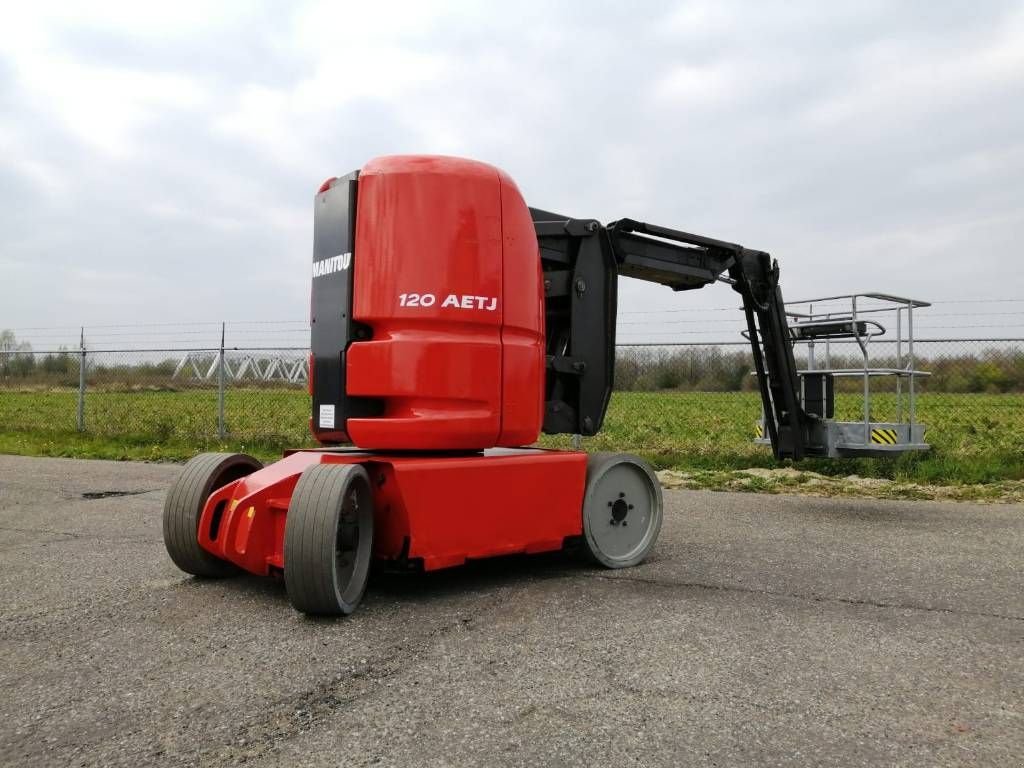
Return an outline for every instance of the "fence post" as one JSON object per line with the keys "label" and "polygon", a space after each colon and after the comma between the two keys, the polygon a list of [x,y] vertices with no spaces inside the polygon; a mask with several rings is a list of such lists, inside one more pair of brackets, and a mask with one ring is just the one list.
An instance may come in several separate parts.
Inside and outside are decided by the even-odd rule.
{"label": "fence post", "polygon": [[226,434],[224,412],[225,382],[225,323],[222,321],[222,330],[219,353],[218,376],[218,436],[220,440],[224,440]]}
{"label": "fence post", "polygon": [[84,432],[85,428],[84,412],[85,406],[86,368],[86,349],[84,341],[84,327],[80,328],[80,351],[79,382],[77,408],[77,432]]}

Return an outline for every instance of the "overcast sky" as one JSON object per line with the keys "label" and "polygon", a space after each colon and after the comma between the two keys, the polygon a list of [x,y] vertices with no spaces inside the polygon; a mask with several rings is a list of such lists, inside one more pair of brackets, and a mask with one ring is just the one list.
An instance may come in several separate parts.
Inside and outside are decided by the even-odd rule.
{"label": "overcast sky", "polygon": [[[472,156],[510,172],[531,205],[607,220],[626,216],[734,241],[772,252],[781,263],[787,299],[873,288],[938,300],[1020,298],[1024,281],[1024,4],[999,2],[681,3],[279,3],[177,2],[162,3],[15,3],[3,8],[0,36],[0,327],[219,320],[300,319],[308,315],[313,193],[324,178],[358,168],[375,155],[413,152]],[[622,281],[620,338],[667,340],[673,315],[638,314],[653,309],[731,306],[737,300],[725,285],[679,295],[661,287]]]}

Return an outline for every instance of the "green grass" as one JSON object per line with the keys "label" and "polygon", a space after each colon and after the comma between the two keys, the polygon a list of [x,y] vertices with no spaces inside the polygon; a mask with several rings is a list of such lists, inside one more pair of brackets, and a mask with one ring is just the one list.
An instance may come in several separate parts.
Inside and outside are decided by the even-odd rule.
{"label": "green grass", "polygon": [[308,427],[310,405],[307,393],[295,390],[235,389],[225,396],[225,421],[230,436],[224,441],[217,440],[217,400],[215,392],[158,390],[133,392],[111,391],[89,392],[86,399],[86,433],[76,433],[77,393],[70,391],[0,392],[0,452],[69,457],[156,460],[183,460],[203,450],[240,450],[264,459],[278,457],[284,448],[313,446]]}
{"label": "green grass", "polygon": [[[768,449],[752,443],[753,427],[761,412],[757,393],[616,393],[601,433],[586,442],[591,450],[630,450],[641,454],[659,468],[718,470],[778,466]],[[930,452],[909,454],[892,459],[803,460],[798,467],[826,475],[857,475],[931,484],[976,483],[1024,479],[1024,395],[930,394],[918,398],[917,419],[928,426],[927,439],[933,447]],[[862,417],[862,400],[858,395],[838,394],[836,418],[853,420]],[[895,398],[891,395],[873,396],[873,418],[894,418]],[[567,438],[545,438],[544,443],[560,447],[568,446]]]}
{"label": "green grass", "polygon": [[[58,456],[179,461],[201,450],[244,450],[266,460],[280,455],[282,448],[309,446],[309,396],[297,390],[233,389],[226,396],[225,413],[229,439],[221,443],[216,437],[217,406],[215,393],[204,391],[89,392],[86,401],[86,433],[75,432],[76,394],[71,391],[0,391],[0,452]],[[756,393],[651,393],[625,392],[614,395],[602,433],[583,442],[588,450],[636,451],[659,468],[714,472],[778,466],[767,449],[752,444],[753,427],[760,411]],[[800,461],[799,468],[834,477],[852,475],[934,485],[990,483],[1024,479],[1024,395],[929,394],[918,398],[918,419],[927,424],[932,451],[889,459],[813,460]],[[836,415],[849,419],[860,418],[861,399],[855,395],[839,394]],[[874,400],[874,418],[891,418],[896,407],[892,395],[878,395]],[[568,436],[542,437],[542,446],[568,447]]]}

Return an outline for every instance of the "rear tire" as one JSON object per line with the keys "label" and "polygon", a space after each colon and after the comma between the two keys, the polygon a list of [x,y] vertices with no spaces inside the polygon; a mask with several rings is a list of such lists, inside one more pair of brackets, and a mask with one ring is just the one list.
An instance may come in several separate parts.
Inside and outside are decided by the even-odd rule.
{"label": "rear tire", "polygon": [[655,545],[661,527],[663,515],[663,498],[661,486],[650,466],[640,458],[631,454],[595,453],[588,457],[586,485],[583,506],[583,543],[585,551],[591,560],[607,568],[622,568],[638,565],[646,558]]}
{"label": "rear tire", "polygon": [[372,558],[374,525],[373,497],[369,476],[365,468],[357,464],[317,464],[308,468],[301,474],[290,501],[285,525],[284,548],[284,572],[287,594],[294,608],[309,615],[335,616],[352,614],[365,593]]}
{"label": "rear tire", "polygon": [[181,474],[168,490],[163,513],[163,540],[168,553],[175,565],[186,573],[202,578],[222,578],[238,572],[236,566],[213,555],[200,547],[198,541],[198,526],[202,512],[208,498],[214,491],[262,468],[262,464],[254,458],[245,454],[205,453],[196,456],[186,464]]}

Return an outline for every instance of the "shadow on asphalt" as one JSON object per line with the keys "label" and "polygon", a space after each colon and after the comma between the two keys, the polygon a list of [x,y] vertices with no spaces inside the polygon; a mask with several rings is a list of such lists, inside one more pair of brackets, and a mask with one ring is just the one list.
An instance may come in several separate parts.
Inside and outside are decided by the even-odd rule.
{"label": "shadow on asphalt", "polygon": [[465,565],[431,572],[388,573],[387,572],[372,573],[366,599],[372,599],[376,596],[402,601],[421,602],[444,598],[457,593],[523,584],[533,581],[571,576],[591,568],[580,559],[564,552],[530,555],[516,555],[469,561]]}
{"label": "shadow on asphalt", "polygon": [[[581,558],[565,551],[530,555],[514,555],[470,561],[464,565],[431,572],[412,570],[405,572],[391,572],[378,568],[371,572],[367,592],[362,603],[367,607],[377,601],[416,604],[425,604],[459,594],[525,584],[542,580],[570,577],[595,570]],[[264,577],[243,573],[235,577],[214,581],[189,577],[177,586],[183,589],[205,589],[215,585],[224,593],[235,594],[247,601],[254,599],[280,603],[287,607],[285,583],[282,577]]]}

